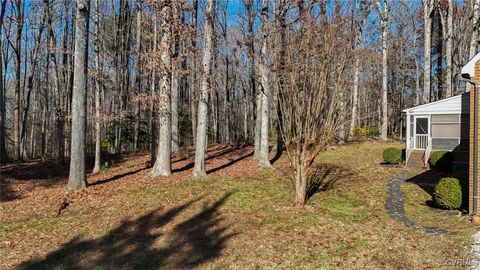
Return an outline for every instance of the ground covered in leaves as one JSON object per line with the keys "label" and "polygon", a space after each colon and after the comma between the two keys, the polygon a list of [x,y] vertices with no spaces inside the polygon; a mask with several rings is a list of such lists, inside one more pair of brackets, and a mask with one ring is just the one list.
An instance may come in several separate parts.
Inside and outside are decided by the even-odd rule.
{"label": "ground covered in leaves", "polygon": [[151,178],[147,154],[135,154],[111,157],[101,173],[88,176],[89,188],[68,194],[64,189],[67,180],[68,166],[60,167],[49,161],[8,164],[1,167],[0,236],[0,269],[99,269],[205,268],[210,269],[235,268],[239,269],[264,268],[324,268],[328,269],[349,268],[436,269],[452,258],[468,259],[472,230],[471,225],[463,218],[449,212],[432,209],[426,203],[430,198],[429,191],[412,181],[404,186],[406,212],[415,223],[445,228],[452,233],[445,235],[429,235],[390,219],[384,209],[386,183],[389,176],[397,172],[400,168],[382,166],[382,150],[395,143],[366,142],[330,148],[319,156],[314,174],[317,183],[307,208],[292,208],[293,194],[292,182],[286,174],[289,170],[285,156],[276,161],[273,169],[258,169],[250,147],[219,145],[210,148],[206,166],[209,176],[201,180],[191,180],[192,157],[184,153],[174,158],[173,173],[170,177]]}

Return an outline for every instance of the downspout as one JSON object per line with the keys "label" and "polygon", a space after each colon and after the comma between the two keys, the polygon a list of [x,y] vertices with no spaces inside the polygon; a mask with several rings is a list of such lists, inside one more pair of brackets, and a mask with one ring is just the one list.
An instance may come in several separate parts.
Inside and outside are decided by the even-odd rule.
{"label": "downspout", "polygon": [[472,80],[469,74],[463,74],[458,78],[463,81],[464,81],[473,85],[474,97],[474,130],[473,134],[474,138],[474,147],[473,160],[474,164],[473,173],[473,207],[472,216],[476,215],[478,203],[478,92],[477,90],[479,86],[475,80]]}

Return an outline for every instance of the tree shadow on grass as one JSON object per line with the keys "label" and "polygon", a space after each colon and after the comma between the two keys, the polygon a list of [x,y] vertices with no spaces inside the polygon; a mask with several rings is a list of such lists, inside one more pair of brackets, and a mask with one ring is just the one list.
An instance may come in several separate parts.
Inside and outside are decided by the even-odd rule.
{"label": "tree shadow on grass", "polygon": [[[188,219],[178,224],[168,233],[163,232],[161,227],[170,223],[173,219],[199,199],[191,201],[160,214],[160,207],[134,220],[125,220],[118,226],[102,237],[90,240],[82,240],[81,237],[76,237],[63,245],[57,250],[52,252],[42,259],[28,261],[19,265],[16,269],[119,269],[123,268],[136,269],[181,268],[191,268],[219,257],[227,242],[235,233],[226,233],[227,227],[221,224],[222,219],[218,210],[232,193],[228,193],[211,205],[205,205],[201,211]],[[159,241],[164,244],[157,245]]]}
{"label": "tree shadow on grass", "polygon": [[5,178],[0,175],[0,202],[5,202],[12,201],[23,198],[24,197],[13,189],[12,188],[9,182]]}
{"label": "tree shadow on grass", "polygon": [[327,164],[318,164],[313,168],[307,177],[310,184],[307,193],[307,198],[309,199],[315,194],[319,192],[326,191],[334,188],[337,184],[338,180],[352,174],[343,168],[335,165]]}
{"label": "tree shadow on grass", "polygon": [[113,176],[110,178],[101,180],[91,183],[87,184],[90,186],[93,186],[105,184],[110,182],[115,181],[124,177],[135,174],[144,170],[148,169],[150,167],[144,167],[136,170],[127,172],[122,174],[120,174]]}
{"label": "tree shadow on grass", "polygon": [[[237,145],[235,146],[228,146],[217,149],[215,151],[222,150],[218,152],[208,155],[205,159],[205,161],[207,161],[225,156],[228,154],[236,151],[240,150],[242,154],[245,150],[246,146]],[[207,173],[212,173],[219,170],[226,168],[244,159],[253,155],[253,152],[250,153],[242,156],[236,159],[233,159],[229,162],[218,167],[213,169],[208,170]],[[191,169],[194,167],[194,162],[190,162],[188,163],[182,167],[175,169],[172,170],[172,173],[181,172]]]}
{"label": "tree shadow on grass", "polygon": [[231,166],[238,162],[247,158],[253,156],[254,152],[253,151],[249,151],[248,153],[241,156],[235,159],[231,159],[229,162],[215,168],[211,169],[207,171],[207,174],[213,173],[220,170]]}

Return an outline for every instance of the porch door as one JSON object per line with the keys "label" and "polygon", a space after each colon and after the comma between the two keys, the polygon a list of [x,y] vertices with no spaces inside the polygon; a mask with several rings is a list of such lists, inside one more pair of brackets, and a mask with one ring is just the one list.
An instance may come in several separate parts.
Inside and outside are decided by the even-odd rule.
{"label": "porch door", "polygon": [[414,139],[415,143],[415,149],[425,149],[427,148],[429,133],[429,117],[427,116],[416,116],[415,119],[415,135]]}

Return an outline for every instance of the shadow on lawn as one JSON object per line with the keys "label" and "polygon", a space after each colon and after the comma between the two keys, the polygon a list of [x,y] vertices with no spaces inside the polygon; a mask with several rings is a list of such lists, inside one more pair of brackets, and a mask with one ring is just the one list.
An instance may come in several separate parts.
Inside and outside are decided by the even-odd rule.
{"label": "shadow on lawn", "polygon": [[307,193],[307,198],[311,198],[315,194],[319,192],[326,191],[334,188],[339,180],[352,175],[352,173],[347,169],[336,165],[328,164],[317,164],[308,175],[308,180],[310,184]]}
{"label": "shadow on lawn", "polygon": [[[125,220],[117,227],[101,238],[90,240],[83,240],[77,237],[66,243],[57,250],[52,252],[42,259],[27,261],[18,266],[17,269],[82,269],[105,268],[109,269],[128,268],[136,269],[155,268],[192,268],[220,256],[228,240],[236,234],[226,233],[227,227],[221,224],[222,219],[218,211],[232,193],[228,193],[211,205],[205,205],[201,211],[192,217],[176,225],[168,235],[160,229],[170,222],[183,211],[200,199],[190,201],[161,214],[158,208],[134,220]],[[156,246],[155,242],[159,240],[167,245]]]}

